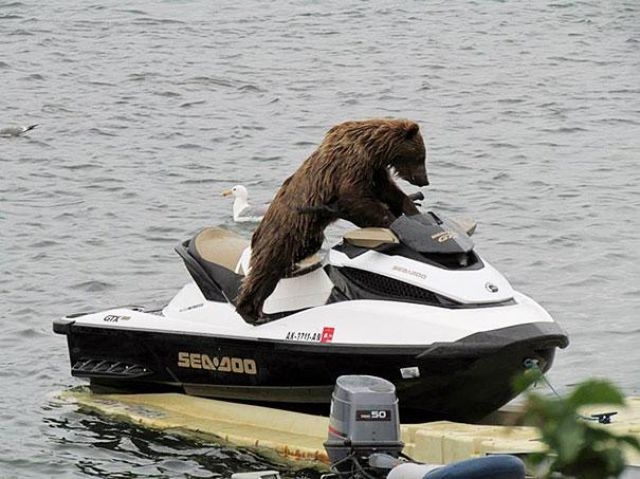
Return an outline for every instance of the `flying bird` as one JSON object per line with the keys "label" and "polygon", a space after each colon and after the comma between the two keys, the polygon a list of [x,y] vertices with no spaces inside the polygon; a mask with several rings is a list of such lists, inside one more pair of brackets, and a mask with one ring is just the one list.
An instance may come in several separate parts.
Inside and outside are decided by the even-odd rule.
{"label": "flying bird", "polygon": [[32,130],[38,126],[37,124],[26,126],[13,126],[7,127],[0,129],[0,137],[16,137],[20,136],[29,131]]}

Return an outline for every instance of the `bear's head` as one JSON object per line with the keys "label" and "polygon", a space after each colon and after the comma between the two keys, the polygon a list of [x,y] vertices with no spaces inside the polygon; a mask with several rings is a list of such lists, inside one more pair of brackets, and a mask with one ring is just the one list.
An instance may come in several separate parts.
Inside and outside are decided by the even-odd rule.
{"label": "bear's head", "polygon": [[420,133],[418,124],[414,122],[406,120],[401,122],[398,126],[399,130],[396,137],[396,141],[390,152],[389,167],[393,168],[400,177],[412,184],[420,187],[429,185],[426,167],[426,151],[423,139]]}
{"label": "bear's head", "polygon": [[346,159],[349,167],[356,170],[361,166],[363,161],[371,161],[374,168],[391,168],[402,178],[417,186],[425,186],[429,184],[425,163],[426,153],[424,142],[417,123],[404,119],[374,119],[369,120],[349,121],[336,125],[327,132],[322,146],[324,158],[334,158],[339,155]]}

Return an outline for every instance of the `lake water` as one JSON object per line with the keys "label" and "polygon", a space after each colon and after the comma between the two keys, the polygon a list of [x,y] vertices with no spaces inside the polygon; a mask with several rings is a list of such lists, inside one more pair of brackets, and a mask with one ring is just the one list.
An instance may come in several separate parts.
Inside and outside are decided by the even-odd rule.
{"label": "lake water", "polygon": [[405,117],[418,121],[429,147],[427,206],[450,215],[470,215],[478,219],[477,250],[504,273],[516,288],[537,299],[569,331],[571,346],[558,354],[549,380],[561,391],[590,376],[608,377],[629,395],[640,395],[640,187],[640,6],[637,1],[457,2],[317,2],[141,1],[43,2],[0,0],[0,125],[39,123],[39,127],[23,138],[0,138],[0,359],[0,478],[228,477],[234,471],[271,466],[248,452],[187,441],[98,418],[52,402],[55,393],[82,383],[70,377],[65,338],[52,334],[51,321],[65,314],[124,304],[163,304],[188,278],[172,246],[204,225],[223,225],[249,235],[252,228],[232,224],[230,201],[220,196],[222,189],[244,182],[256,202],[269,200],[279,185],[314,149],[328,128],[344,120],[382,116]]}

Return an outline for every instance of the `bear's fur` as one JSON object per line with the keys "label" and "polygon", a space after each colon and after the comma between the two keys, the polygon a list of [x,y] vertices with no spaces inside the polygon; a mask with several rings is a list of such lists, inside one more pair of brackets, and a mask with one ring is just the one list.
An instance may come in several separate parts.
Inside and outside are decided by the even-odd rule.
{"label": "bear's fur", "polygon": [[407,120],[385,119],[373,119],[360,121],[349,121],[335,126],[328,131],[322,143],[291,177],[285,180],[252,237],[252,253],[249,272],[244,280],[236,301],[237,312],[249,323],[256,323],[261,316],[263,302],[274,290],[279,280],[293,271],[296,263],[319,250],[323,241],[325,228],[339,218],[347,219],[360,227],[387,227],[401,214],[417,214],[418,210],[411,200],[396,186],[389,170],[393,170],[402,178],[417,186],[428,186],[425,162],[426,155],[424,143],[417,123]]}

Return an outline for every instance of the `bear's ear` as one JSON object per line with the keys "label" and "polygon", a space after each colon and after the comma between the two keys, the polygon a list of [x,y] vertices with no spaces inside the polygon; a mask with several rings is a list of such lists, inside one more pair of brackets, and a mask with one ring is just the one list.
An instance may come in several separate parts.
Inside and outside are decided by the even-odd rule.
{"label": "bear's ear", "polygon": [[407,139],[411,139],[416,136],[419,130],[419,126],[417,123],[411,122],[407,125],[407,126],[405,130],[405,138]]}

